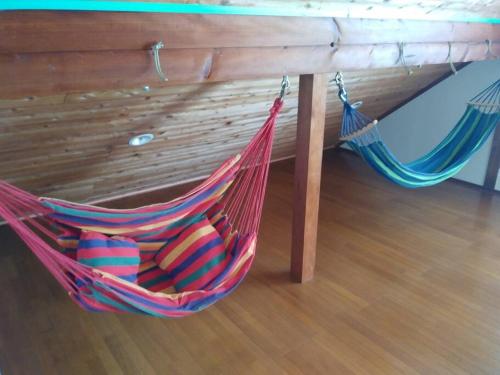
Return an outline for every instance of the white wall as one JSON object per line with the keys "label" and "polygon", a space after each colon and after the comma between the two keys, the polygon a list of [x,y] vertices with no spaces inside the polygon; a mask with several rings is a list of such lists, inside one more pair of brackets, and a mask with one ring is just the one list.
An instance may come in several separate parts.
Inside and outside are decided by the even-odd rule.
{"label": "white wall", "polygon": [[[473,63],[460,70],[457,75],[452,75],[382,120],[379,125],[380,132],[385,142],[395,154],[404,162],[413,160],[429,151],[443,139],[460,118],[464,111],[466,102],[500,77],[500,60]],[[491,136],[489,140],[483,147],[470,161],[456,177],[458,179],[483,186],[491,145]],[[496,184],[496,189],[500,191],[500,177]]]}

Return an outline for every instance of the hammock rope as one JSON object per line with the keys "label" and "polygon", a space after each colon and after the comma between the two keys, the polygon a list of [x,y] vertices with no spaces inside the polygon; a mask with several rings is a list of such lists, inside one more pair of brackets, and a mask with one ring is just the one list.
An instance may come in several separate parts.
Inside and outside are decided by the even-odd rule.
{"label": "hammock rope", "polygon": [[[204,181],[186,194],[169,202],[130,209],[112,209],[49,198],[39,198],[4,181],[0,181],[0,214],[20,237],[77,304],[88,311],[129,312],[162,317],[180,317],[202,310],[227,295],[237,287],[249,270],[255,254],[256,238],[260,223],[269,168],[276,120],[283,105],[283,95],[276,99],[264,124],[240,154],[228,159]],[[136,242],[141,250],[141,267],[150,261],[160,251],[173,242],[182,240],[182,236],[194,225],[215,217],[219,218],[218,224],[214,223],[209,232],[213,234],[217,228],[217,244],[224,239],[224,268],[201,288],[177,291],[168,290],[154,291],[101,269],[89,266],[71,257],[60,248],[60,239],[76,235],[76,244],[83,247],[83,235],[89,233],[98,235],[110,241]],[[197,265],[207,254],[204,249],[208,245],[204,242],[196,249],[192,243],[186,249],[196,250],[188,259]],[[141,249],[153,246],[161,238],[161,247],[150,254]],[[211,267],[215,264],[213,258],[203,267]],[[190,277],[189,282],[200,273],[201,268]],[[162,277],[167,280],[170,276],[165,272]]]}
{"label": "hammock rope", "polygon": [[403,163],[394,155],[383,141],[377,126],[377,121],[359,112],[355,106],[350,104],[342,79],[342,75],[338,73],[336,77],[336,82],[339,88],[339,97],[343,104],[343,117],[341,129],[341,140],[346,141],[350,147],[360,155],[374,170],[394,183],[407,188],[417,188],[435,185],[457,174],[488,139],[495,129],[500,120],[500,79],[472,98],[467,104],[464,114],[445,138],[432,150],[418,159],[408,163]]}

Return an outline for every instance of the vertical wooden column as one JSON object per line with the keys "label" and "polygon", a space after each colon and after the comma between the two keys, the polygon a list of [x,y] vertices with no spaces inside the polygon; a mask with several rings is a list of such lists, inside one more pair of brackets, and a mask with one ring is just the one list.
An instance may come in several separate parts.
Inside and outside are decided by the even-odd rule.
{"label": "vertical wooden column", "polygon": [[483,186],[485,189],[494,190],[498,175],[500,167],[500,130],[498,125],[494,133],[492,145],[487,168],[486,175]]}
{"label": "vertical wooden column", "polygon": [[291,276],[293,281],[304,282],[312,279],[314,272],[316,253],[318,214],[322,160],[325,118],[326,98],[328,78],[326,74],[300,75],[297,133],[294,192],[291,262]]}

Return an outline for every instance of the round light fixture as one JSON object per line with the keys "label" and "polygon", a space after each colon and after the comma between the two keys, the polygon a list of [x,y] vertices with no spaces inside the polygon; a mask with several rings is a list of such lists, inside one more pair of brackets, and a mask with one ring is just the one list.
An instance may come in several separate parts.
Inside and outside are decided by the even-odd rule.
{"label": "round light fixture", "polygon": [[142,146],[150,142],[154,139],[154,135],[149,133],[145,133],[147,134],[141,134],[130,138],[128,142],[130,146],[134,146],[134,147],[138,146]]}

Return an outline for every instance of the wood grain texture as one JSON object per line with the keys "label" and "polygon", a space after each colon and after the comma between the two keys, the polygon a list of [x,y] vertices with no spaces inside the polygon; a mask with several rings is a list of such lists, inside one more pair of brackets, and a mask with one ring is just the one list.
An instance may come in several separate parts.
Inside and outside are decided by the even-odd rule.
{"label": "wood grain texture", "polygon": [[[318,241],[317,271],[313,282],[297,285],[289,281],[290,218],[292,214],[294,162],[288,161],[272,166],[255,263],[248,277],[234,293],[205,311],[182,320],[161,320],[148,317],[85,313],[75,306],[35,258],[7,228],[0,228],[0,307],[0,362],[5,375],[48,374],[173,374],[368,374],[372,375],[429,374],[496,374],[500,372],[500,361],[497,354],[500,347],[500,298],[499,265],[500,195],[448,181],[427,189],[409,191],[390,184],[376,175],[360,160],[349,154],[333,152],[328,154],[323,164]],[[172,196],[168,191],[154,197],[164,201]]]}
{"label": "wood grain texture", "polygon": [[497,126],[494,133],[490,154],[486,171],[486,174],[484,182],[483,187],[490,190],[494,190],[495,188],[500,168],[500,131]]}
{"label": "wood grain texture", "polygon": [[[276,17],[236,16],[183,14],[94,12],[20,11],[20,12],[0,12],[0,53],[21,53],[79,51],[148,50],[156,41],[163,40],[167,49],[251,47],[307,46],[328,45],[338,39],[337,27],[332,18]],[[471,29],[472,35],[488,30],[488,25],[477,25]]]}
{"label": "wood grain texture", "polygon": [[[162,87],[197,82],[216,82],[232,80],[259,79],[270,77],[279,77],[284,74],[290,75],[380,68],[402,66],[399,59],[400,51],[397,44],[384,44],[380,45],[342,45],[337,48],[325,47],[279,47],[257,48],[191,49],[174,49],[161,52],[161,61],[164,72],[168,78],[168,82],[161,82],[154,67],[152,54],[148,51],[117,51],[14,54],[0,54],[0,99],[10,99],[36,95],[49,95],[100,90],[123,90],[145,85],[152,87]],[[428,45],[424,43],[405,44],[404,51],[408,65],[428,65],[448,62],[449,47],[447,43],[439,43]],[[463,43],[454,44],[452,48],[452,61],[457,62],[483,60],[488,58],[487,45],[482,42],[471,45]],[[500,43],[493,43],[491,53],[500,55]]]}
{"label": "wood grain texture", "polygon": [[[40,97],[36,96],[15,100],[0,100],[0,177],[34,193],[79,201],[96,201],[200,178],[209,174],[221,161],[240,150],[261,125],[273,100],[279,89],[280,79],[175,86],[155,89],[145,93],[142,89],[91,92]],[[363,111],[375,118],[450,70],[448,65],[422,67],[409,77],[404,68],[346,72],[346,82],[353,100],[364,100]],[[278,122],[273,156],[274,160],[292,156],[295,152],[298,78],[291,77],[291,91]],[[332,146],[337,143],[341,112],[341,106],[336,95],[336,88],[332,83],[328,91],[325,137],[325,146]],[[129,148],[127,143],[130,136],[151,131],[157,138],[151,143],[141,148]]]}
{"label": "wood grain texture", "polygon": [[[282,9],[286,7],[290,12],[300,12],[307,15],[326,15],[334,17],[374,18],[397,19],[452,20],[458,20],[484,18],[488,19],[495,18],[500,18],[500,11],[497,0],[474,0],[470,1],[462,0],[361,0],[354,1],[340,0],[333,1],[327,0],[233,0],[229,1],[221,0],[181,0],[177,3],[210,4],[214,5],[274,8]],[[166,2],[163,0],[145,0],[149,2]]]}
{"label": "wood grain texture", "polygon": [[446,43],[483,42],[487,39],[494,40],[500,39],[500,29],[498,25],[492,24],[453,22],[419,21],[411,21],[403,19],[394,20],[376,19],[334,18],[340,35],[339,42],[343,44],[378,44],[404,42],[405,43]]}
{"label": "wood grain texture", "polygon": [[[61,93],[134,88],[140,85],[159,86],[200,82],[210,82],[260,78],[351,70],[393,67],[401,64],[399,43],[405,43],[404,54],[409,65],[420,65],[444,63],[449,61],[460,62],[484,60],[500,54],[500,25],[496,24],[329,18],[224,16],[216,15],[98,12],[26,12],[0,12],[0,97],[9,99],[35,95],[51,95]],[[160,80],[154,67],[151,46],[162,39],[167,47],[161,50],[161,63],[169,80],[165,82]],[[486,40],[492,41],[489,55]]]}
{"label": "wood grain texture", "polygon": [[328,74],[316,75],[302,75],[299,79],[299,88],[295,168],[294,189],[294,202],[292,230],[291,267],[291,279],[296,282],[304,282],[309,281],[313,278],[316,258],[317,227],[321,178],[322,152],[323,154],[327,88],[328,84]]}
{"label": "wood grain texture", "polygon": [[487,39],[494,41],[500,39],[500,26],[493,24],[413,21],[401,19],[397,20],[318,17],[274,17],[141,13],[94,12],[21,11],[0,13],[0,53],[16,53],[148,50],[156,41],[163,40],[167,51],[171,49],[190,49],[270,47],[328,46],[333,43],[362,45],[366,44],[409,43],[451,43],[483,42]]}

